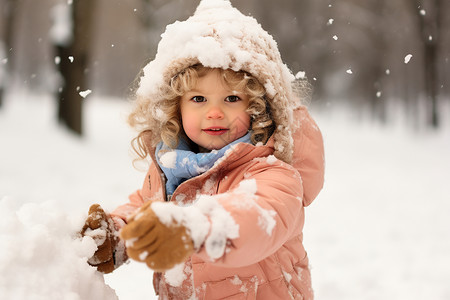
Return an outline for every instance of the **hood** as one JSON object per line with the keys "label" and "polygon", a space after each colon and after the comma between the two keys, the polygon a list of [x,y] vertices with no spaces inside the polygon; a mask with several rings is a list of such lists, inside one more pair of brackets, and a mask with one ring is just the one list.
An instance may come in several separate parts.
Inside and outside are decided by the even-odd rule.
{"label": "hood", "polygon": [[193,16],[184,21],[178,21],[167,26],[159,44],[155,58],[144,67],[137,91],[137,96],[152,99],[149,109],[156,121],[164,122],[166,117],[158,108],[158,103],[163,100],[163,96],[169,88],[171,78],[184,69],[192,65],[199,63],[206,67],[248,71],[264,86],[271,103],[272,115],[277,127],[274,133],[275,143],[275,156],[287,162],[291,162],[292,158],[293,142],[291,135],[293,131],[293,110],[300,105],[300,101],[294,94],[292,85],[296,78],[282,61],[277,44],[271,35],[263,29],[259,23],[253,17],[244,15],[230,4],[229,0],[202,0],[196,10]]}

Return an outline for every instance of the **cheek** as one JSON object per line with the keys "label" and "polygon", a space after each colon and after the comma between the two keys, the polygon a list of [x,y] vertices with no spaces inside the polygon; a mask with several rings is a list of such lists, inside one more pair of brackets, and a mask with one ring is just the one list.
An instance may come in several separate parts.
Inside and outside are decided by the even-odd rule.
{"label": "cheek", "polygon": [[195,129],[197,126],[196,122],[196,118],[192,115],[187,114],[182,116],[182,125],[185,132],[188,136],[189,137],[195,133]]}
{"label": "cheek", "polygon": [[240,114],[238,118],[237,117],[236,127],[236,131],[240,134],[244,134],[249,130],[250,126],[250,115],[245,112],[241,114]]}

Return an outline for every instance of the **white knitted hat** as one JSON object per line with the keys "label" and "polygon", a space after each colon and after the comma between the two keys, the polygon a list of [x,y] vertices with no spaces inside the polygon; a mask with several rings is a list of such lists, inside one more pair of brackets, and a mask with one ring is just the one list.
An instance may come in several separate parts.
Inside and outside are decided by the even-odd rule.
{"label": "white knitted hat", "polygon": [[296,78],[282,61],[276,42],[271,35],[267,33],[253,17],[244,15],[231,5],[230,0],[202,0],[196,10],[194,15],[184,21],[178,21],[167,26],[158,47],[157,53],[154,60],[144,67],[143,72],[137,92],[138,96],[152,99],[149,110],[158,121],[164,122],[165,117],[158,108],[158,104],[163,98],[169,88],[171,78],[189,66],[199,63],[206,67],[237,70],[242,70],[250,73],[264,85],[268,96],[271,100],[272,115],[277,127],[274,132],[275,144],[275,156],[290,163],[293,145],[291,134],[293,127],[292,112],[294,108],[300,105],[300,101],[293,94],[292,83]]}

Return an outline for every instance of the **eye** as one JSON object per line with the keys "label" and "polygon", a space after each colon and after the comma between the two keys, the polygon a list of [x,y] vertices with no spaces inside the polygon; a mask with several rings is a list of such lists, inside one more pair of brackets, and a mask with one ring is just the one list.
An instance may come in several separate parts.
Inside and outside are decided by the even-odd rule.
{"label": "eye", "polygon": [[231,96],[227,96],[225,100],[225,101],[230,102],[236,102],[241,100],[240,97],[239,97],[235,95],[229,95]]}
{"label": "eye", "polygon": [[192,101],[198,103],[204,102],[206,101],[205,97],[201,96],[195,96],[191,98]]}

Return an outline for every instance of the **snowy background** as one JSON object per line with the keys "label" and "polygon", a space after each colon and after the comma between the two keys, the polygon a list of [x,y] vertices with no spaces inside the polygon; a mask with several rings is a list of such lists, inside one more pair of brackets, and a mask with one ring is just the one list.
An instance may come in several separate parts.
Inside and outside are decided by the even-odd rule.
{"label": "snowy background", "polygon": [[[327,164],[325,188],[313,204],[306,209],[305,246],[310,256],[316,300],[359,299],[450,299],[450,193],[448,189],[450,174],[450,124],[445,123],[439,131],[412,131],[399,123],[383,126],[360,121],[349,111],[311,111],[324,134]],[[7,96],[0,113],[0,299],[113,299],[116,294],[119,299],[156,299],[152,286],[152,273],[145,265],[132,262],[104,277],[83,262],[94,250],[89,240],[73,240],[91,203],[99,203],[108,210],[126,201],[128,195],[142,184],[144,173],[131,165],[133,157],[129,146],[133,133],[127,126],[125,120],[129,107],[127,103],[116,99],[88,96],[85,100],[85,137],[80,138],[55,125],[56,106],[50,96],[11,92]],[[442,109],[449,121],[449,108]]]}

